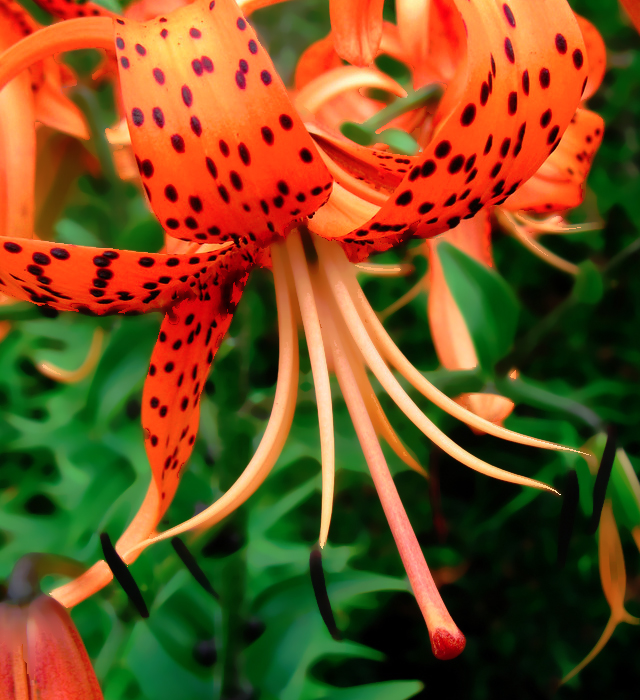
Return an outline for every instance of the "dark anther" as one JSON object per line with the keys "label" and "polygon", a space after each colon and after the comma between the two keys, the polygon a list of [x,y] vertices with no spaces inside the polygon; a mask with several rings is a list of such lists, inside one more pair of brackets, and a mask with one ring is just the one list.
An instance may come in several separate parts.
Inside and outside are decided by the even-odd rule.
{"label": "dark anther", "polygon": [[212,586],[206,575],[197,562],[195,558],[186,545],[179,537],[174,537],[171,541],[172,546],[190,573],[203,589],[219,600],[219,596]]}
{"label": "dark anther", "polygon": [[311,580],[319,611],[324,622],[333,639],[337,641],[342,641],[342,636],[337,627],[329,599],[322,564],[322,558],[320,549],[316,547],[311,551],[310,558],[310,570]]}
{"label": "dark anther", "polygon": [[563,492],[563,499],[559,522],[558,537],[557,564],[559,568],[563,568],[566,562],[570,542],[573,530],[575,518],[579,497],[579,488],[577,476],[575,470],[570,470],[566,477]]}
{"label": "dark anther", "polygon": [[115,550],[107,533],[101,533],[100,539],[104,557],[106,562],[116,579],[140,614],[144,618],[149,618],[149,613],[145,601],[139,588],[127,566]]}
{"label": "dark anther", "polygon": [[591,519],[588,528],[589,534],[595,534],[599,524],[601,512],[603,507],[607,488],[616,453],[616,439],[614,426],[610,426],[607,431],[607,440],[594,485],[593,496],[593,509]]}

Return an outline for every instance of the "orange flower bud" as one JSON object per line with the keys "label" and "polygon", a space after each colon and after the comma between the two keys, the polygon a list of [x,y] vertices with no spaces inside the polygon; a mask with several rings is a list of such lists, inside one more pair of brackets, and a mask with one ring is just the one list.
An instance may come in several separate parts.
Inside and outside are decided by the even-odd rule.
{"label": "orange flower bud", "polygon": [[65,608],[49,596],[43,594],[27,605],[15,605],[7,602],[0,604],[0,699],[5,700],[28,700],[33,697],[42,700],[102,700],[102,693],[80,636]]}

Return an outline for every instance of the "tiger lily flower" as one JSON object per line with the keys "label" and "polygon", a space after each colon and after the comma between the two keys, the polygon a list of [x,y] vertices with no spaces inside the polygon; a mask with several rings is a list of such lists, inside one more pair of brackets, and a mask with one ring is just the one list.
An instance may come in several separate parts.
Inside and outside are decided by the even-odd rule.
{"label": "tiger lily flower", "polygon": [[[0,696],[4,700],[28,700],[35,697],[41,700],[102,700],[103,696],[82,640],[67,611],[60,603],[39,591],[38,570],[44,562],[52,558],[45,555],[27,555],[17,562],[9,582],[8,599],[0,604]],[[58,567],[61,573],[71,573],[68,566]]]}
{"label": "tiger lily flower", "polygon": [[[163,321],[143,392],[142,422],[153,478],[144,502],[116,547],[128,564],[150,543],[219,521],[249,497],[268,474],[284,445],[295,407],[298,363],[293,307],[296,296],[308,342],[318,404],[323,470],[323,496],[320,543],[328,537],[333,490],[333,431],[329,370],[337,376],[395,539],[425,620],[436,657],[452,658],[464,648],[464,639],[444,606],[397,493],[376,437],[385,431],[364,367],[365,363],[412,422],[431,439],[465,465],[500,479],[553,491],[548,486],[486,464],[451,441],[418,409],[389,369],[388,362],[437,405],[468,424],[505,439],[549,449],[568,449],[506,430],[483,419],[441,394],[412,366],[388,336],[356,284],[354,264],[413,236],[429,237],[453,228],[515,192],[520,184],[535,173],[569,124],[580,99],[587,73],[581,32],[565,0],[555,0],[543,9],[524,0],[512,0],[508,14],[489,0],[455,0],[455,11],[468,30],[464,65],[456,74],[433,119],[434,131],[418,156],[395,158],[385,150],[360,147],[308,121],[310,136],[258,38],[233,0],[200,0],[142,24],[130,19],[101,17],[67,20],[23,41],[0,58],[0,86],[38,59],[58,51],[95,46],[116,52],[123,107],[148,202],[168,234],[189,248],[188,252],[145,254],[4,237],[0,245],[0,276],[3,292],[24,300],[88,314],[164,312]],[[215,504],[187,522],[153,537],[154,532],[172,499],[196,438],[200,395],[214,355],[227,330],[251,268],[272,265],[279,316],[280,360],[274,408],[258,450],[238,481]],[[104,561],[52,594],[68,607],[103,587],[112,577]],[[543,88],[523,75],[552,74],[551,84]],[[540,114],[553,106],[552,130],[539,125]],[[510,138],[519,148],[502,154],[498,145]],[[337,90],[354,83],[351,72]]]}

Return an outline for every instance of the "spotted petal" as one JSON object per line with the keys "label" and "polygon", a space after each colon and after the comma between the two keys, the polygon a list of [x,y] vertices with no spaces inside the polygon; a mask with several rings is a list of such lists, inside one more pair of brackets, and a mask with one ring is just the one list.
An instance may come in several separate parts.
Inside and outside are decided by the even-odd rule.
{"label": "spotted petal", "polygon": [[192,451],[199,425],[199,402],[215,353],[228,329],[248,275],[246,272],[230,273],[222,270],[199,282],[198,297],[184,300],[165,317],[153,354],[143,393],[142,423],[145,431],[146,447],[152,470],[160,495],[158,521],[161,517],[175,494],[183,468]]}
{"label": "spotted petal", "polygon": [[55,17],[65,20],[77,18],[102,16],[105,17],[114,17],[114,13],[110,11],[98,4],[90,1],[76,2],[73,0],[33,0],[37,5]]}
{"label": "spotted petal", "polygon": [[[582,36],[572,12],[564,0],[530,3],[525,0],[497,3],[492,0],[455,0],[468,31],[466,55],[436,114],[434,137],[419,156],[418,161],[375,217],[343,240],[352,259],[362,259],[372,251],[386,249],[385,232],[391,230],[405,235],[432,236],[454,227],[464,218],[471,218],[485,205],[500,204],[536,171],[559,142],[579,103],[588,73]],[[541,116],[548,110],[552,111],[550,122],[541,124]],[[345,143],[343,150],[352,154],[356,149]]]}
{"label": "spotted petal", "polygon": [[[602,141],[604,126],[603,118],[588,110],[579,108],[562,138],[558,147],[540,168],[537,173],[508,198],[503,205],[505,209],[516,211],[521,209],[541,213],[561,211],[578,206],[582,201],[584,194],[584,185],[594,156]],[[548,119],[545,112],[540,119]]]}
{"label": "spotted petal", "polygon": [[600,34],[594,25],[583,17],[576,15],[576,19],[580,27],[586,47],[589,69],[587,85],[582,96],[583,101],[589,99],[598,89],[603,79],[606,68],[606,47]]}
{"label": "spotted petal", "polygon": [[264,245],[295,222],[313,213],[328,197],[332,181],[303,125],[293,109],[282,82],[257,37],[232,0],[206,0],[144,24],[118,18],[114,24],[121,85],[132,142],[152,208],[167,231],[175,237],[185,240],[216,242],[232,240],[243,243],[259,239]]}
{"label": "spotted petal", "polygon": [[3,238],[0,242],[0,290],[13,297],[65,311],[78,311],[89,314],[142,313],[166,309],[180,299],[193,296],[201,276],[222,267],[225,253],[209,253],[198,255],[169,255],[77,246],[29,239]]}

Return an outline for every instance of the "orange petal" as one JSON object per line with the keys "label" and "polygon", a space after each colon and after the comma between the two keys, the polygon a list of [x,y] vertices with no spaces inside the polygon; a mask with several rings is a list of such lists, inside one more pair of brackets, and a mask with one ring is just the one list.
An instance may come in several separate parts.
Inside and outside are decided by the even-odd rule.
{"label": "orange petal", "polygon": [[391,193],[402,181],[405,176],[419,161],[419,157],[413,156],[398,155],[382,150],[378,150],[358,145],[332,135],[315,123],[309,123],[307,126],[314,139],[322,149],[335,162],[354,176],[373,186],[387,190],[387,195]]}
{"label": "orange petal", "polygon": [[192,287],[197,289],[198,279],[205,273],[211,273],[225,265],[222,254],[210,253],[200,256],[175,256],[85,247],[36,240],[0,238],[0,290],[18,299],[51,306],[59,310],[71,310],[93,315],[103,315],[119,313],[143,313],[165,309],[181,298],[194,295]]}
{"label": "orange petal", "polygon": [[89,133],[84,116],[77,106],[63,92],[60,66],[52,58],[44,60],[43,82],[35,93],[36,120],[59,131],[83,139],[89,139]]}
{"label": "orange petal", "polygon": [[42,595],[29,605],[27,612],[27,664],[31,696],[40,700],[102,700],[103,696],[81,638],[66,610],[56,601],[47,595]]}
{"label": "orange petal", "polygon": [[396,0],[396,6],[397,22],[400,38],[414,67],[423,66],[429,58],[430,38],[430,15],[433,10],[433,3],[428,0]]}
{"label": "orange petal", "polygon": [[296,68],[294,82],[296,90],[300,90],[312,80],[332,69],[342,66],[343,64],[334,47],[333,35],[329,34],[328,36],[311,44],[303,53],[298,61]]}
{"label": "orange petal", "polygon": [[312,214],[327,199],[332,181],[310,138],[290,102],[284,86],[264,49],[232,0],[209,2],[201,1],[143,25],[130,20],[117,20],[115,26],[121,86],[132,141],[153,210],[170,235],[185,240],[216,242],[259,238],[265,245],[276,233],[282,234],[294,222]]}
{"label": "orange petal", "polygon": [[604,76],[606,69],[606,47],[600,34],[593,24],[581,16],[576,14],[575,16],[580,28],[585,43],[589,67],[587,86],[582,96],[582,100],[587,100],[596,92],[600,85]]}
{"label": "orange petal", "polygon": [[640,32],[640,0],[620,0],[620,3],[624,8],[629,17],[638,31]]}
{"label": "orange petal", "polygon": [[157,522],[170,503],[176,491],[183,468],[191,453],[199,428],[199,402],[215,353],[228,329],[248,275],[241,273],[230,277],[217,275],[207,281],[199,281],[199,298],[185,300],[165,316],[153,354],[143,393],[142,423],[145,433],[146,449],[161,499]]}
{"label": "orange petal", "polygon": [[363,88],[375,88],[388,91],[403,99],[408,93],[394,80],[384,73],[375,68],[359,68],[352,66],[340,66],[324,73],[316,78],[297,93],[294,103],[299,110],[304,109],[312,113],[317,112],[325,103],[346,92]]}
{"label": "orange petal", "polygon": [[[562,138],[558,147],[549,157],[534,176],[529,180],[502,205],[509,211],[528,210],[540,213],[559,211],[574,207],[581,203],[584,195],[584,185],[590,169],[592,161],[603,138],[604,122],[600,116],[588,110],[579,108]],[[546,121],[546,117],[543,112],[542,118]]]}
{"label": "orange petal", "polygon": [[127,6],[124,14],[126,18],[132,19],[140,22],[144,22],[160,16],[164,16],[180,8],[190,4],[194,0],[139,0]]}
{"label": "orange petal", "polygon": [[428,305],[428,315],[432,338],[440,363],[449,370],[473,369],[479,364],[474,346],[465,321],[447,285],[437,251],[438,242],[446,240],[476,259],[486,264],[492,264],[489,245],[490,227],[489,218],[486,212],[480,212],[474,219],[462,222],[457,228],[437,238],[428,241],[430,286]]}
{"label": "orange petal", "polygon": [[25,610],[21,607],[2,602],[0,606],[0,657],[0,698],[11,700],[30,700],[29,690],[23,651],[26,641],[26,617]]}
{"label": "orange petal", "polygon": [[0,93],[0,235],[11,235],[19,238],[33,236],[36,139],[34,120],[34,103],[29,73],[20,75]]}
{"label": "orange petal", "polygon": [[[587,78],[584,43],[576,20],[564,0],[541,4],[518,0],[500,4],[487,0],[471,3],[466,0],[455,0],[468,30],[466,58],[444,96],[435,119],[437,124],[434,137],[376,217],[344,240],[352,260],[360,260],[374,250],[386,249],[385,230],[428,237],[456,227],[463,218],[471,218],[484,206],[500,204],[537,170],[555,146],[575,113]],[[546,127],[540,124],[541,114],[551,109],[551,118]],[[341,149],[352,154],[355,149],[345,142]]]}
{"label": "orange petal", "polygon": [[624,603],[626,588],[626,574],[623,550],[611,503],[608,499],[602,510],[599,528],[599,566],[601,582],[605,596],[614,616],[619,617],[620,611],[624,609]]}
{"label": "orange petal", "polygon": [[340,57],[357,66],[367,66],[371,64],[377,55],[382,35],[382,12],[384,0],[330,0],[330,17],[336,52]]}
{"label": "orange petal", "polygon": [[89,1],[83,2],[79,2],[64,0],[33,0],[37,5],[55,17],[65,20],[77,18],[102,16],[105,17],[115,17],[116,15],[99,4]]}
{"label": "orange petal", "polygon": [[[405,41],[413,41],[417,58],[411,57],[414,68],[414,86],[419,87],[428,83],[443,80],[449,82],[453,77],[460,62],[464,60],[466,40],[466,29],[452,0],[431,0],[429,4],[429,14],[428,19],[421,13],[421,24],[428,33],[424,39],[412,29],[410,13],[404,13],[408,17],[401,19],[404,25],[401,30]],[[405,4],[411,0],[402,0]]]}

